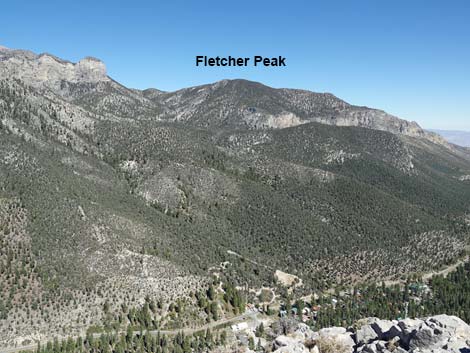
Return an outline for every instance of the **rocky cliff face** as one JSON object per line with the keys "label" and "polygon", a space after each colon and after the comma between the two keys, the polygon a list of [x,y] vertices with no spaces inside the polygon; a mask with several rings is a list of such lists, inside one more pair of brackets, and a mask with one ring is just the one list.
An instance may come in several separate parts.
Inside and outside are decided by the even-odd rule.
{"label": "rocky cliff face", "polygon": [[60,105],[66,104],[64,100],[74,104],[72,115],[81,115],[80,109],[96,114],[100,118],[110,119],[129,118],[135,119],[144,118],[153,118],[160,113],[162,109],[159,104],[147,99],[142,91],[127,88],[107,76],[106,67],[104,63],[98,59],[91,57],[86,57],[75,64],[46,53],[38,55],[32,52],[23,50],[14,50],[3,47],[0,51],[0,80],[7,79],[20,80],[22,85],[32,88],[48,98],[52,102],[58,101]]}
{"label": "rocky cliff face", "polygon": [[417,353],[438,353],[442,352],[461,353],[470,351],[470,326],[456,316],[438,315],[422,319],[407,319],[390,321],[373,318],[364,319],[357,323],[357,329],[347,329],[339,327],[324,328],[315,333],[305,325],[301,323],[296,331],[288,335],[283,335],[276,338],[273,343],[274,352],[283,353],[293,352],[330,353],[354,353],[361,352],[368,353],[389,352],[402,353],[408,352]]}
{"label": "rocky cliff face", "polygon": [[95,58],[87,57],[74,64],[70,62],[62,60],[48,53],[37,55],[29,51],[17,50],[12,50],[4,48],[0,48],[0,78],[14,78],[19,79],[32,86],[40,88],[45,87],[55,90],[59,90],[62,82],[65,81],[72,83],[94,83],[102,81],[109,81],[104,63]]}

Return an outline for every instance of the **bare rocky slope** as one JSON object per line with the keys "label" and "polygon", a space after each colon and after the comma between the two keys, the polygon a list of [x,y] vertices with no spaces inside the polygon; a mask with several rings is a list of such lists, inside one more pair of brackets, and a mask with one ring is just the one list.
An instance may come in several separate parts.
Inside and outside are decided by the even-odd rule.
{"label": "bare rocky slope", "polygon": [[0,277],[4,284],[0,290],[0,336],[5,343],[65,331],[70,335],[99,320],[103,303],[112,298],[113,306],[142,303],[146,295],[169,301],[197,289],[214,272],[238,283],[248,283],[253,286],[275,285],[274,270],[287,272],[303,279],[299,290],[323,289],[339,283],[400,278],[403,273],[426,271],[448,264],[463,254],[468,241],[470,212],[470,156],[467,150],[446,143],[436,135],[425,132],[417,125],[370,108],[352,106],[330,94],[274,88],[243,80],[224,81],[174,92],[129,89],[107,76],[104,63],[91,57],[74,64],[50,55],[0,48],[0,242]]}
{"label": "bare rocky slope", "polygon": [[314,333],[306,324],[300,324],[288,334],[278,336],[273,343],[273,352],[284,353],[318,353],[322,352],[341,353],[354,353],[358,352],[373,353],[381,352],[386,353],[392,352],[401,353],[409,352],[416,353],[464,353],[470,350],[470,326],[456,316],[439,315],[421,319],[406,319],[390,321],[373,318],[366,318],[357,323],[357,327],[346,328],[340,327],[331,327],[322,329]]}

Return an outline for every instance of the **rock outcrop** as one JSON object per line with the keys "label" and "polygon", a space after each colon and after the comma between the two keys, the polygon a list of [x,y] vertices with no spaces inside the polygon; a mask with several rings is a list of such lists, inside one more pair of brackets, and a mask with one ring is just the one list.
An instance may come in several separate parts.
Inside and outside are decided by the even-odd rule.
{"label": "rock outcrop", "polygon": [[0,79],[9,78],[14,78],[19,79],[32,86],[39,88],[45,87],[50,88],[56,91],[60,89],[62,82],[76,83],[95,83],[110,80],[106,72],[106,67],[103,62],[95,58],[87,57],[76,63],[69,62],[56,57],[53,55],[45,53],[38,55],[32,52],[23,50],[11,50],[4,47],[0,49]]}
{"label": "rock outcrop", "polygon": [[316,333],[303,324],[290,336],[280,336],[273,343],[274,352],[351,353],[389,353],[393,352],[398,353],[439,353],[443,352],[458,353],[470,352],[470,326],[456,316],[438,315],[422,319],[384,320],[373,318],[358,321],[359,326],[356,330],[339,327],[323,328]]}

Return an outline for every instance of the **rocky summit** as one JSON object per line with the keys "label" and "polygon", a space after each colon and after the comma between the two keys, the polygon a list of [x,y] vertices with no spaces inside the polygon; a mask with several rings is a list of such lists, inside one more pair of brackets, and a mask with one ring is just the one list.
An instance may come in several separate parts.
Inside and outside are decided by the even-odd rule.
{"label": "rocky summit", "polygon": [[0,77],[16,78],[34,86],[39,87],[43,86],[58,89],[61,82],[80,83],[105,81],[109,80],[104,63],[97,59],[91,57],[87,57],[74,64],[46,53],[37,55],[29,51],[19,50],[11,50],[4,47],[0,49]]}

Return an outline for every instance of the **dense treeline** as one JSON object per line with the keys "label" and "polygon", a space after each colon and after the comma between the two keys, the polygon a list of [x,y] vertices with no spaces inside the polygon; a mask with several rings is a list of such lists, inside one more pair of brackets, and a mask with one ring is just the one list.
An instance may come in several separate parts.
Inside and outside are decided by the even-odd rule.
{"label": "dense treeline", "polygon": [[455,315],[467,322],[470,322],[470,263],[467,262],[463,265],[458,267],[456,271],[451,273],[447,277],[439,276],[433,277],[430,282],[430,286],[433,292],[433,296],[424,301],[423,304],[428,312],[433,313],[445,313],[451,315]]}
{"label": "dense treeline", "polygon": [[456,315],[465,321],[470,323],[470,262],[458,267],[456,271],[451,273],[446,277],[441,275],[432,277],[427,286],[418,282],[407,282],[404,287],[397,285],[390,287],[372,285],[354,288],[353,292],[337,297],[338,302],[333,305],[331,297],[324,297],[313,303],[314,306],[321,306],[316,319],[313,323],[316,327],[343,326],[351,325],[359,319],[367,317],[377,317],[390,320],[407,317],[422,317],[440,314]]}
{"label": "dense treeline", "polygon": [[159,332],[135,334],[129,329],[126,334],[119,335],[115,334],[105,334],[95,337],[90,334],[84,339],[80,337],[75,340],[70,338],[63,341],[55,340],[37,348],[35,353],[109,353],[113,352],[118,353],[131,353],[135,352],[141,353],[145,352],[152,353],[177,353],[204,352],[217,346],[225,345],[227,339],[226,332],[214,333],[208,330],[190,335],[185,335],[181,332],[172,337]]}

